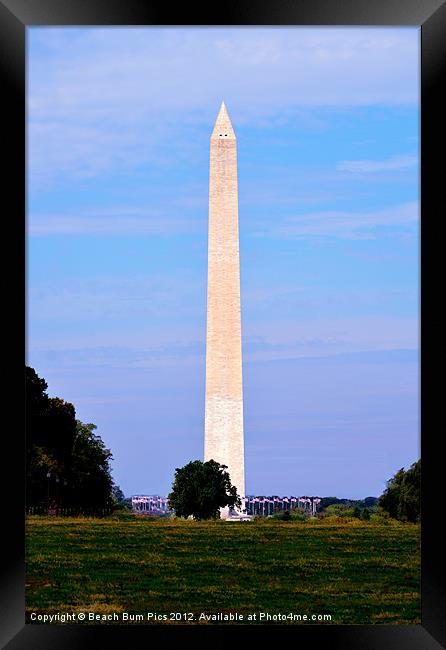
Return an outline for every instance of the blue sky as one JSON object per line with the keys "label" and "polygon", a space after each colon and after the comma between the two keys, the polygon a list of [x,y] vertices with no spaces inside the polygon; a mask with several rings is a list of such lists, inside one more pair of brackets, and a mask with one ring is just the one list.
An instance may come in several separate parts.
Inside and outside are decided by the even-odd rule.
{"label": "blue sky", "polygon": [[418,340],[419,184],[419,28],[52,28],[28,28],[27,361],[49,383],[49,392],[74,403],[79,420],[92,423],[114,455],[113,475],[126,494],[169,492],[175,468],[203,455],[207,260],[207,214],[210,134],[222,99],[226,102],[238,140],[239,195],[246,474],[247,493],[335,495],[359,498],[382,493],[387,479],[419,458]]}

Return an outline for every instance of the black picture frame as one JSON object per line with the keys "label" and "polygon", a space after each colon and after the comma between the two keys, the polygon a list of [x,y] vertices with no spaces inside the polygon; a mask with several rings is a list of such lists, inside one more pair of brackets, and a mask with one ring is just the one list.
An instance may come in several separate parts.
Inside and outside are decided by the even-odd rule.
{"label": "black picture frame", "polygon": [[23,378],[25,327],[25,216],[26,212],[25,175],[25,34],[26,27],[52,25],[178,25],[291,25],[421,26],[421,378],[422,520],[422,625],[337,625],[263,626],[260,630],[264,643],[290,633],[292,643],[325,643],[331,648],[428,650],[446,647],[444,568],[441,533],[442,503],[433,497],[441,491],[441,444],[446,412],[441,370],[446,366],[445,325],[442,313],[443,239],[446,199],[446,182],[443,159],[446,151],[443,118],[446,113],[444,64],[446,60],[446,1],[439,0],[227,0],[223,12],[221,3],[189,3],[176,6],[144,0],[0,0],[0,66],[2,77],[2,153],[6,166],[2,186],[4,223],[7,227],[4,251],[10,253],[3,275],[4,351],[12,355],[6,376],[4,414],[13,409],[13,423],[3,427],[4,438],[13,444],[4,467],[3,540],[3,572],[0,597],[0,644],[9,650],[95,648],[117,643],[137,647],[140,642],[187,643],[198,634],[214,644],[223,645],[233,636],[252,639],[253,629],[248,626],[119,626],[25,625],[24,572],[24,439]]}

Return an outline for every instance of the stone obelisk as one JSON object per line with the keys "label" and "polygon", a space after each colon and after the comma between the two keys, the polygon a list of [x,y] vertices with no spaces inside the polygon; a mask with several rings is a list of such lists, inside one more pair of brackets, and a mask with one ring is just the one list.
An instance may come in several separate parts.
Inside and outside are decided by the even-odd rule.
{"label": "stone obelisk", "polygon": [[[238,219],[238,191],[236,137],[223,101],[210,140],[210,178],[209,203],[207,323],[206,358],[205,435],[204,461],[212,459],[227,466],[232,484],[236,486],[238,494],[243,498],[245,493],[242,368],[239,244]],[[228,511],[222,511],[221,515],[226,516]]]}

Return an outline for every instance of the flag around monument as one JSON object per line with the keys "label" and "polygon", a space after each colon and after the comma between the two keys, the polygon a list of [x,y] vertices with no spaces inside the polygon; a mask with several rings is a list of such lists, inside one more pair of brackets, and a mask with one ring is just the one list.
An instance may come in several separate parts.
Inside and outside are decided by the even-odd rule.
{"label": "flag around monument", "polygon": [[[239,251],[237,158],[236,137],[224,101],[222,102],[210,140],[210,174],[209,197],[207,322],[206,357],[205,435],[204,461],[212,459],[227,466],[232,485],[236,486],[239,496],[245,497],[243,405]],[[227,516],[228,512],[222,512],[221,516]]]}

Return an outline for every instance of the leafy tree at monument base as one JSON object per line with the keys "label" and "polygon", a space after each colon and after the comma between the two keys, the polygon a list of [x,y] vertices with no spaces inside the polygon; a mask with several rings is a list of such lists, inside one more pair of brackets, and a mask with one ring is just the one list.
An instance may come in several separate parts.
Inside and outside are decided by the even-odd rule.
{"label": "leafy tree at monument base", "polygon": [[197,460],[189,463],[182,468],[176,468],[174,481],[171,492],[168,497],[171,508],[175,511],[176,516],[187,518],[192,515],[195,520],[202,520],[220,517],[220,508],[241,506],[241,500],[237,494],[236,487],[231,484],[229,474],[225,471],[228,467],[211,460],[204,462]]}

